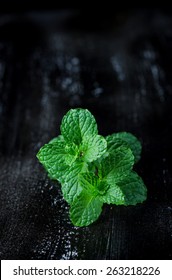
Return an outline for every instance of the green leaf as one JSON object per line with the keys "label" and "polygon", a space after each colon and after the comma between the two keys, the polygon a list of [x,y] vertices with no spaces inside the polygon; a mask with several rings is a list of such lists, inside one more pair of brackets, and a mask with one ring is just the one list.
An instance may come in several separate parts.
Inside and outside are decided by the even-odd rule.
{"label": "green leaf", "polygon": [[122,178],[118,178],[114,184],[109,186],[108,190],[107,191],[101,198],[101,199],[104,203],[129,206],[127,205],[136,205],[137,203],[141,203],[146,200],[147,196],[147,190],[144,184],[142,179],[138,175],[138,174],[134,172],[129,172],[128,175]]}
{"label": "green leaf", "polygon": [[81,185],[83,190],[84,190],[88,193],[95,196],[98,195],[98,189],[97,187],[99,183],[99,179],[98,177],[93,174],[95,173],[88,172],[86,173],[81,173],[79,177],[80,186]]}
{"label": "green leaf", "polygon": [[80,184],[79,177],[80,173],[84,172],[87,170],[87,166],[86,163],[82,162],[75,162],[71,167],[66,170],[65,171],[65,176],[64,181],[62,184],[62,192],[65,200],[70,204],[75,200],[77,196],[81,193],[82,189],[81,185]]}
{"label": "green leaf", "polygon": [[76,160],[77,154],[77,150],[76,146],[73,145],[69,146],[59,137],[54,142],[50,144],[46,144],[41,148],[37,154],[37,157],[47,171],[49,176],[53,179],[55,179],[61,182],[62,182],[65,174],[65,172],[69,167]]}
{"label": "green leaf", "polygon": [[91,162],[99,158],[106,152],[107,144],[107,143],[103,136],[97,135],[90,137],[86,137],[80,147],[80,153],[82,156],[83,160],[87,162]]}
{"label": "green leaf", "polygon": [[101,212],[103,203],[122,205],[134,205],[142,202],[146,199],[147,191],[145,186],[142,180],[132,169],[134,162],[139,160],[141,152],[141,145],[137,138],[130,133],[123,132],[119,133],[115,133],[105,138],[99,135],[95,119],[89,110],[80,109],[72,109],[63,117],[60,129],[62,134],[54,138],[47,144],[42,147],[36,155],[47,171],[50,178],[58,180],[62,185],[62,191],[64,198],[70,205],[70,218],[74,225],[79,226],[86,226],[97,220]]}
{"label": "green leaf", "polygon": [[131,149],[134,155],[135,159],[135,163],[138,162],[141,156],[141,149],[142,149],[140,141],[132,134],[127,132],[118,132],[120,133],[115,133],[111,135],[106,137],[106,138],[108,145],[108,149],[112,150],[113,148],[114,150],[114,145],[118,146],[120,142],[118,141],[120,140],[122,141],[121,144],[123,143],[124,146],[124,144],[127,145]]}
{"label": "green leaf", "polygon": [[125,147],[130,148],[128,144],[123,140],[119,138],[117,138],[112,135],[106,137],[105,138],[107,142],[107,155],[114,153],[114,151],[118,148],[122,146],[123,147]]}
{"label": "green leaf", "polygon": [[78,145],[82,142],[85,137],[91,137],[97,134],[98,133],[96,121],[92,114],[86,109],[82,109],[78,108],[79,109],[72,109],[67,112],[67,114],[63,117],[62,122],[60,129],[63,136],[65,140],[66,141],[70,143],[72,142]]}
{"label": "green leaf", "polygon": [[98,179],[100,178],[93,173],[91,172],[80,173],[79,179],[80,185],[83,189],[84,190],[92,195],[96,196],[103,195],[106,191],[108,187],[108,186],[105,181]]}
{"label": "green leaf", "polygon": [[102,203],[98,197],[95,197],[88,193],[84,191],[82,191],[79,196],[75,199],[71,206],[70,211],[70,216],[72,223],[76,226],[81,226],[79,227],[86,226],[87,226],[97,220],[100,214],[101,214],[103,202]]}
{"label": "green leaf", "polygon": [[54,143],[59,142],[59,140],[64,141],[64,137],[62,135],[58,135],[60,136],[54,138],[50,140],[48,144],[56,144]]}
{"label": "green leaf", "polygon": [[112,184],[114,185],[110,185],[109,184],[108,189],[105,194],[101,197],[101,199],[104,203],[111,204],[121,205],[124,204],[125,200],[124,194],[123,193],[119,186],[116,184]]}
{"label": "green leaf", "polygon": [[141,178],[137,173],[133,172],[132,172],[126,177],[121,179],[117,184],[118,186],[122,191],[124,195],[124,205],[136,205],[137,203],[141,203],[146,200],[147,196],[147,190],[142,179]]}
{"label": "green leaf", "polygon": [[131,153],[131,149],[124,146],[120,146],[122,147],[117,148],[114,152],[105,158],[104,157],[103,161],[98,161],[97,167],[98,171],[98,174],[100,178],[106,178],[106,179],[109,185],[116,181],[114,180],[119,177],[121,177],[119,178],[126,176],[131,170],[133,166],[134,162],[134,157],[132,151]]}

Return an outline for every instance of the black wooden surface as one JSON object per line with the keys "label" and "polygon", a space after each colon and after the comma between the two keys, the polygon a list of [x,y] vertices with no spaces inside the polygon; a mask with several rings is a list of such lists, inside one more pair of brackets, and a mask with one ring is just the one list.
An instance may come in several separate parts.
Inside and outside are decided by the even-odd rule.
{"label": "black wooden surface", "polygon": [[[172,259],[172,178],[171,174],[172,160],[172,26],[172,15],[166,11],[135,10],[107,14],[97,13],[97,15],[74,11],[61,11],[49,13],[5,14],[0,16],[0,255],[1,259]],[[104,206],[100,219],[89,227],[77,228],[72,225],[68,216],[68,207],[61,195],[58,184],[50,181],[35,156],[39,148],[53,137],[59,134],[59,126],[62,116],[71,108],[77,107],[87,108],[96,116],[100,134],[105,135],[118,131],[131,131],[141,140],[143,147],[142,158],[136,168],[148,187],[148,198],[146,202],[135,207]]]}

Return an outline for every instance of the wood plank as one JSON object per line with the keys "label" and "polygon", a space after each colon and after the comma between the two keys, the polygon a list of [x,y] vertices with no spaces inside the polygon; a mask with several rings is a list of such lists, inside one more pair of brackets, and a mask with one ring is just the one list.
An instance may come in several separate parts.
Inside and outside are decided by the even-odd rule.
{"label": "wood plank", "polygon": [[[80,26],[74,28],[74,23],[77,15],[64,17],[53,24],[50,19],[44,22],[44,18],[30,14],[23,18],[9,16],[8,20],[2,15],[0,21],[0,214],[0,259],[172,259],[172,178],[171,174],[172,130],[172,73],[171,69],[172,49],[172,19],[167,13],[144,11],[139,11],[131,13],[123,13],[117,25],[115,20],[119,17],[115,16],[114,22],[109,31],[105,28],[102,32],[97,24],[91,33],[89,28],[84,30],[82,21]],[[88,108],[95,116],[98,122],[99,131],[103,136],[118,131],[129,131],[137,135],[143,145],[142,158],[136,169],[143,178],[148,188],[148,199],[144,204],[133,207],[104,206],[102,215],[98,221],[88,227],[82,228],[77,228],[72,225],[68,216],[68,205],[62,198],[59,185],[48,179],[45,172],[36,159],[35,155],[41,146],[59,133],[59,126],[62,118],[68,109],[78,107]]]}

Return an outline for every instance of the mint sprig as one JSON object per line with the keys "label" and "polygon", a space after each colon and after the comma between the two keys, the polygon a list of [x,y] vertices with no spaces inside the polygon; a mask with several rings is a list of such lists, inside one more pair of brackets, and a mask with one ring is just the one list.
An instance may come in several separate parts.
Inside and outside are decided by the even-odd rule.
{"label": "mint sprig", "polygon": [[147,190],[141,178],[132,170],[135,163],[140,159],[141,151],[141,145],[137,138],[130,133],[124,132],[115,133],[106,137],[99,135],[95,118],[87,109],[72,109],[64,116],[60,128],[62,134],[53,139],[42,147],[37,154],[37,157],[46,170],[50,178],[59,181],[62,187],[62,191],[64,198],[70,205],[70,219],[75,226],[86,226],[97,220],[101,213],[103,204],[130,205],[135,205],[144,201],[147,196]]}

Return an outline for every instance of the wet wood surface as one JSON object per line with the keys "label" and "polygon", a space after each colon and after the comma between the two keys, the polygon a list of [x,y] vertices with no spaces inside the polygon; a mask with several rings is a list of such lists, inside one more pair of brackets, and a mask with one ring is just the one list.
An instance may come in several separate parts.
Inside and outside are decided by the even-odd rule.
{"label": "wet wood surface", "polygon": [[[108,16],[99,15],[95,18],[73,12],[38,13],[30,13],[23,15],[0,15],[0,259],[172,259],[172,253],[172,126],[172,17],[168,12],[140,10],[139,11],[121,12]],[[148,189],[148,198],[146,202],[134,207],[104,206],[102,214],[98,221],[88,227],[78,228],[72,225],[68,216],[68,206],[62,197],[59,186],[50,180],[35,156],[40,147],[59,133],[59,125],[64,114],[71,108],[77,107],[88,108],[96,117],[100,134],[105,135],[120,131],[128,131],[134,133],[143,144],[142,158],[136,168],[137,172],[141,175]]]}

